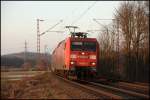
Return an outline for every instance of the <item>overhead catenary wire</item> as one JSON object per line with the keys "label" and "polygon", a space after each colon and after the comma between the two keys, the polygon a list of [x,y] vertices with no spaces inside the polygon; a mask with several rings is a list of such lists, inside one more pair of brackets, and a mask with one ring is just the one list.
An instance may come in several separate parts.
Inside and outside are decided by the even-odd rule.
{"label": "overhead catenary wire", "polygon": [[97,1],[96,1],[86,9],[77,19],[73,21],[71,25],[73,26],[73,24],[80,20],[91,8],[95,5]]}
{"label": "overhead catenary wire", "polygon": [[62,22],[64,21],[62,20],[61,20],[53,26],[49,28],[49,29],[44,32],[40,34],[40,36],[46,34],[44,33],[48,32],[55,27]]}
{"label": "overhead catenary wire", "polygon": [[[65,24],[64,24],[59,30],[60,31],[61,31],[65,32],[66,30],[65,31],[66,27],[64,26]],[[75,12],[77,8],[76,7],[73,11],[72,9],[72,14],[71,15]],[[67,22],[69,18],[67,16],[62,19],[67,19],[67,20]],[[67,15],[72,18],[74,16],[71,17],[69,13],[69,15]],[[66,25],[70,25],[68,24],[66,24]],[[65,22],[66,22],[66,21],[62,21]]]}
{"label": "overhead catenary wire", "polygon": [[[97,1],[95,1],[92,5],[87,8],[77,19],[72,22],[71,26],[73,26],[73,24],[86,14],[88,10],[89,10],[94,6]],[[67,27],[63,27],[59,30],[61,31],[65,29]],[[75,9],[72,11],[75,12],[77,10]],[[79,27],[78,29],[80,29]]]}

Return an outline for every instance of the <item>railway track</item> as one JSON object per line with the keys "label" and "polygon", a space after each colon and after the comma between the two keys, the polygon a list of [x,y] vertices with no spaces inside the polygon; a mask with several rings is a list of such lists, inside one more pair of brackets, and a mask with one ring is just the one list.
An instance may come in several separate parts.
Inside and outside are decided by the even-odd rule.
{"label": "railway track", "polygon": [[119,88],[130,90],[136,92],[148,95],[149,93],[149,86],[138,85],[136,84],[123,82],[120,82],[116,83],[110,83],[109,85]]}
{"label": "railway track", "polygon": [[149,86],[149,83],[147,83],[135,82],[136,85],[145,86]]}
{"label": "railway track", "polygon": [[59,76],[56,76],[59,78],[64,81],[69,83],[78,88],[82,89],[84,91],[88,92],[97,96],[101,99],[149,99],[149,95],[141,94],[143,93],[138,93],[133,91],[122,89],[121,89],[107,85],[105,85],[97,83],[85,81],[80,81],[82,80],[77,81],[73,81],[66,79],[63,78]]}
{"label": "railway track", "polygon": [[101,84],[92,82],[86,82],[92,86],[96,87],[94,88],[99,88],[104,90],[105,91],[109,91],[107,92],[113,93],[117,95],[121,96],[126,99],[149,99],[149,95],[147,94],[139,93],[132,90],[125,89],[112,86],[108,85]]}
{"label": "railway track", "polygon": [[108,85],[114,87],[123,89],[135,92],[147,95],[149,95],[149,87],[148,83],[135,83],[137,82],[132,83],[120,81],[116,82],[107,81],[105,80],[106,81],[98,80],[92,80],[92,82],[99,83],[99,84]]}
{"label": "railway track", "polygon": [[74,87],[82,89],[84,92],[87,92],[94,95],[100,99],[124,99],[122,97],[114,94],[110,93],[97,89],[96,89],[92,87],[86,86],[88,85],[83,84],[73,81],[66,79],[63,78],[63,77],[56,75],[57,78],[61,79],[61,80],[66,82],[74,86]]}

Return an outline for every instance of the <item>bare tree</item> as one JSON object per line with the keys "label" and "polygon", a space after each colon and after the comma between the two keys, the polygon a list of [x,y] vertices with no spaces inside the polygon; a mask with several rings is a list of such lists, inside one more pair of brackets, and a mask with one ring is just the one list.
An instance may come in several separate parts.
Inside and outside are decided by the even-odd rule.
{"label": "bare tree", "polygon": [[[144,49],[142,50],[146,51],[148,55],[150,53],[146,50],[149,45],[149,41],[148,43],[149,37],[148,38],[149,32],[149,23],[147,13],[147,8],[145,11],[145,4],[148,5],[142,1],[131,2],[127,1],[128,2],[123,2],[118,10],[116,10],[117,12],[115,19],[119,21],[120,22],[116,24],[119,24],[121,31],[125,40],[125,47],[124,47],[126,52],[124,53],[127,55],[126,58],[126,66],[125,64],[126,70],[127,78],[131,80],[138,80],[138,76],[143,76],[138,73],[138,68],[141,67],[144,69],[141,64],[140,61],[143,61],[143,55],[144,55],[141,50]],[[149,59],[149,57],[145,56],[148,57],[145,59]],[[149,6],[149,3],[148,4]]]}
{"label": "bare tree", "polygon": [[100,49],[100,60],[101,66],[100,64],[101,68],[100,71],[106,75],[114,77],[112,75],[116,74],[116,57],[115,44],[114,46],[115,42],[115,36],[116,34],[113,24],[109,24],[111,25],[104,25],[104,27],[103,27],[99,37]]}
{"label": "bare tree", "polygon": [[134,14],[133,13],[134,9],[134,5],[129,3],[130,2],[123,2],[118,10],[116,10],[117,12],[116,16],[116,20],[120,21],[119,22],[118,24],[119,24],[121,31],[122,35],[123,34],[125,41],[125,48],[124,46],[126,53],[126,57],[127,55],[126,60],[126,68],[127,78],[129,78],[129,76],[134,76],[129,74],[131,74],[134,72],[130,73],[129,72],[129,67],[131,71],[132,69],[130,68],[131,64],[131,46],[133,34],[132,34],[134,30],[133,26],[134,28],[134,26],[132,22],[134,17],[133,18]]}
{"label": "bare tree", "polygon": [[145,38],[147,37],[145,33],[146,30],[145,30],[147,26],[146,23],[146,15],[144,13],[144,8],[143,3],[139,2],[134,3],[137,5],[135,7],[133,13],[134,14],[132,22],[134,26],[133,29],[133,34],[132,32],[133,36],[132,38],[133,48],[135,56],[136,66],[135,64],[136,68],[136,72],[135,70],[136,74],[136,80],[138,79],[138,75],[139,59],[139,50],[141,47],[140,45]]}

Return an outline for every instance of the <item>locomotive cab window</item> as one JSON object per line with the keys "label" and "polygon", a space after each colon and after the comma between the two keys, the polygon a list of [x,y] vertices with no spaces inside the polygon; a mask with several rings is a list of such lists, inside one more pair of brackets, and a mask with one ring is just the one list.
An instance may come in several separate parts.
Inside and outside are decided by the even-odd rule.
{"label": "locomotive cab window", "polygon": [[71,45],[71,50],[75,51],[78,50],[76,51],[81,51],[82,50],[83,42],[72,42]]}
{"label": "locomotive cab window", "polygon": [[96,43],[94,42],[84,42],[84,50],[87,51],[96,51]]}
{"label": "locomotive cab window", "polygon": [[82,42],[72,42],[71,45],[71,50],[76,51],[94,51],[95,53],[96,49],[96,42],[93,42],[86,41]]}

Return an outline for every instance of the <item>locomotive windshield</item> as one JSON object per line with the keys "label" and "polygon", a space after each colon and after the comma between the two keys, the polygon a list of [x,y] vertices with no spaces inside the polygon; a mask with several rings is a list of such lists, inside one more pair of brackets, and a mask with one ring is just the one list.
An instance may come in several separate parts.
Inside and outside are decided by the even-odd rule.
{"label": "locomotive windshield", "polygon": [[89,42],[85,41],[87,42],[72,42],[71,45],[71,50],[74,51],[94,51],[95,53],[96,49],[96,42]]}

